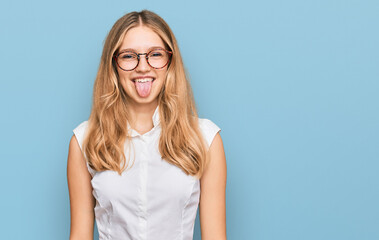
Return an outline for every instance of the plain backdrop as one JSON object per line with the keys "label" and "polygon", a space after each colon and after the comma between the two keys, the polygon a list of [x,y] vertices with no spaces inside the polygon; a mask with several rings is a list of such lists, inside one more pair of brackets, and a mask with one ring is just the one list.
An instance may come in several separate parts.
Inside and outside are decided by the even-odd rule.
{"label": "plain backdrop", "polygon": [[[219,1],[72,1],[35,1],[1,1],[0,6],[0,61],[1,75],[0,105],[1,109],[0,172],[1,239],[17,239],[59,240],[68,239],[70,224],[69,200],[66,173],[68,146],[74,128],[89,117],[93,85],[106,35],[116,20],[128,12],[148,9],[157,13],[167,21],[176,36],[193,88],[200,117],[210,119],[220,127],[226,153],[228,172],[226,196],[228,240],[321,240],[379,239],[379,50],[379,2],[359,0]],[[196,218],[194,240],[200,239],[199,218]]]}

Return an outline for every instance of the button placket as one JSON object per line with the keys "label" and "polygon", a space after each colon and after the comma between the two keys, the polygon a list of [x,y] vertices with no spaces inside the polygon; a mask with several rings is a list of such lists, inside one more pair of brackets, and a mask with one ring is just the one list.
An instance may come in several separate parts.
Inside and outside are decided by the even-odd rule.
{"label": "button placket", "polygon": [[140,192],[140,223],[139,221],[140,227],[140,235],[141,239],[146,239],[147,225],[147,186],[148,170],[147,157],[148,157],[146,153],[148,142],[148,138],[144,135],[140,135],[139,137],[141,140],[141,147],[142,151],[140,153],[141,159],[140,157],[141,162],[140,169],[140,179],[141,183],[140,188],[139,194]]}

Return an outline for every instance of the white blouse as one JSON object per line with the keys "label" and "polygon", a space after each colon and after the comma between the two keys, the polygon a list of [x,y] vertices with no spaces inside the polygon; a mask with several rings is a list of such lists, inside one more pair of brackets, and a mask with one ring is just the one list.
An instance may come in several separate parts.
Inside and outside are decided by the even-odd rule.
{"label": "white blouse", "polygon": [[[100,240],[192,240],[194,226],[200,195],[200,181],[192,176],[186,174],[178,167],[163,160],[158,149],[159,139],[161,130],[159,117],[158,106],[155,111],[152,118],[154,127],[148,132],[141,135],[128,125],[132,138],[131,145],[125,144],[125,153],[126,159],[131,158],[127,169],[120,175],[112,170],[96,171],[89,166],[87,161],[87,167],[92,177],[91,183],[93,188],[92,194],[96,200],[94,211]],[[198,118],[200,127],[208,145],[208,149],[214,137],[220,128],[210,120]],[[73,130],[81,148],[89,121],[84,121]]]}

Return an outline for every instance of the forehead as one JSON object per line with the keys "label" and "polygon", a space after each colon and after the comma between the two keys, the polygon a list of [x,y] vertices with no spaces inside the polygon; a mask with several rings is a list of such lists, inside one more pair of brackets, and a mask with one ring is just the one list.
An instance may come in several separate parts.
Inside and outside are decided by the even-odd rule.
{"label": "forehead", "polygon": [[164,48],[164,43],[163,41],[158,34],[154,32],[151,28],[144,26],[139,26],[129,29],[126,33],[120,48],[120,51],[127,49],[130,50],[134,50],[138,52],[148,51],[147,50],[153,47],[160,47]]}

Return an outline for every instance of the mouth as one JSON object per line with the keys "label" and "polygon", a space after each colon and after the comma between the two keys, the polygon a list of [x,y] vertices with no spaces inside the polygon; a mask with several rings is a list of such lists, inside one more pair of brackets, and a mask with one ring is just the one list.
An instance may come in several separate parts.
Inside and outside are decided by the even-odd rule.
{"label": "mouth", "polygon": [[140,78],[132,79],[133,82],[135,86],[135,88],[137,92],[140,97],[145,98],[149,96],[152,88],[153,83],[155,80],[155,78],[151,77],[146,77],[144,78]]}
{"label": "mouth", "polygon": [[151,82],[149,81],[153,82],[157,79],[153,78],[140,78],[138,79],[134,79],[132,80],[135,85],[136,83],[137,82],[142,83],[147,82]]}

